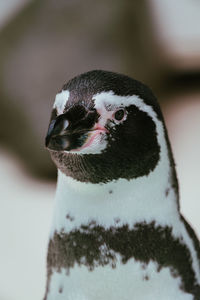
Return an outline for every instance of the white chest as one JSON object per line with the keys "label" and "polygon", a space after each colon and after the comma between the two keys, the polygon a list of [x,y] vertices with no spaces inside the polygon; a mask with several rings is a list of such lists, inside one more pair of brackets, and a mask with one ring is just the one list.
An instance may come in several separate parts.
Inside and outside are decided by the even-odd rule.
{"label": "white chest", "polygon": [[[106,230],[115,226],[117,230],[127,225],[129,229],[134,229],[134,224],[145,222],[148,224],[154,223],[161,228],[168,227],[172,228],[172,238],[183,240],[190,252],[192,265],[198,282],[200,282],[200,278],[198,262],[193,243],[180,219],[179,213],[177,209],[176,196],[166,177],[160,176],[160,170],[158,169],[147,177],[131,181],[121,180],[104,185],[91,185],[79,183],[59,173],[53,222],[50,239],[53,240],[55,233],[63,233],[67,236],[77,230],[81,232],[83,226],[94,222],[95,226],[99,226]],[[151,260],[145,267],[141,260],[136,261],[133,255],[123,264],[118,256],[119,251],[115,251],[116,263],[116,267],[112,268],[111,264],[95,264],[92,272],[84,262],[79,265],[73,257],[68,258],[70,262],[74,260],[73,267],[66,268],[64,260],[60,265],[59,270],[52,265],[51,272],[53,273],[49,277],[47,300],[134,300],[154,300],[159,299],[168,300],[172,299],[181,300],[192,300],[193,296],[181,290],[181,278],[178,276],[174,277],[171,272],[169,267],[162,267],[158,272],[158,265],[156,261]],[[64,258],[69,254],[60,252],[58,256]],[[87,227],[83,233],[87,235]],[[81,257],[85,259],[84,253]],[[106,257],[105,252],[102,257]],[[142,245],[140,249],[142,252]]]}
{"label": "white chest", "polygon": [[[62,230],[69,232],[75,228],[79,228],[81,225],[86,224],[93,220],[98,224],[106,228],[113,226],[122,226],[124,224],[128,224],[132,227],[135,223],[144,221],[149,222],[155,221],[160,225],[171,225],[176,223],[178,216],[176,196],[168,181],[167,177],[161,174],[158,168],[148,176],[129,181],[123,179],[103,185],[97,185],[86,183],[80,183],[58,172],[58,182],[54,212],[54,216],[51,235],[53,235],[55,231],[59,232]],[[118,221],[116,225],[116,220]]]}
{"label": "white chest", "polygon": [[67,275],[64,269],[60,272],[54,272],[51,278],[50,288],[47,300],[118,300],[175,300],[192,300],[193,296],[184,292],[180,289],[181,281],[179,277],[174,278],[170,272],[169,268],[162,268],[159,272],[156,263],[151,262],[147,265],[145,265],[132,259],[126,264],[118,264],[114,269],[110,266],[97,267],[93,271],[89,271],[85,266],[75,266]]}

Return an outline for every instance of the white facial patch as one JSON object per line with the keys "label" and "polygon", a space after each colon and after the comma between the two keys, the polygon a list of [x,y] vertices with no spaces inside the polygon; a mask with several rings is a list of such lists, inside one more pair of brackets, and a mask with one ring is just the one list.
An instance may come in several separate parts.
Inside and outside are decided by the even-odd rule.
{"label": "white facial patch", "polygon": [[53,108],[57,110],[57,115],[63,114],[66,104],[69,98],[70,93],[69,92],[68,90],[62,90],[61,92],[56,95],[55,100],[53,107]]}
{"label": "white facial patch", "polygon": [[152,119],[157,118],[156,114],[153,110],[151,106],[146,105],[142,99],[138,96],[137,95],[127,96],[119,96],[114,94],[112,90],[108,92],[104,92],[97,94],[93,96],[94,101],[96,110],[100,113],[103,114],[105,110],[106,111],[108,116],[111,112],[106,110],[106,107],[111,107],[112,109],[112,113],[115,108],[123,108],[128,107],[132,105],[134,105],[140,109],[142,111],[146,112]]}

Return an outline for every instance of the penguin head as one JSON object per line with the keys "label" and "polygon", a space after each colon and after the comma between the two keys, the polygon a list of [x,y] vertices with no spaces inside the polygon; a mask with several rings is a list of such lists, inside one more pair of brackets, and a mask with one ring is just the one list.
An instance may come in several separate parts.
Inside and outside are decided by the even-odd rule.
{"label": "penguin head", "polygon": [[64,85],[61,92],[56,95],[48,131],[46,138],[46,146],[49,150],[53,160],[62,172],[80,181],[96,183],[104,183],[121,178],[129,179],[147,175],[155,168],[159,161],[162,142],[165,137],[159,135],[159,131],[158,124],[162,126],[163,122],[162,114],[155,98],[150,89],[142,83],[127,76],[111,72],[98,70],[85,73],[74,78]]}

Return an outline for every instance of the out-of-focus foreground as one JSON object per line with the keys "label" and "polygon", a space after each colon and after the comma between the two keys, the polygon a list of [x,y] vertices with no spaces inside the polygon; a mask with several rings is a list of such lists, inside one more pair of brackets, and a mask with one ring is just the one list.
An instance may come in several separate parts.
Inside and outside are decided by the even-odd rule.
{"label": "out-of-focus foreground", "polygon": [[0,256],[0,300],[31,300],[42,299],[45,283],[45,272],[46,250],[52,210],[55,187],[56,171],[44,146],[44,139],[55,94],[65,82],[75,75],[93,69],[104,69],[124,73],[142,81],[151,87],[158,98],[164,113],[176,162],[180,186],[182,211],[200,236],[200,220],[198,213],[200,206],[199,176],[200,160],[200,141],[199,137],[200,125],[200,26],[199,14],[200,5],[197,1],[177,0],[164,0],[128,1],[73,1],[5,0],[0,3],[0,133],[0,161],[1,165],[0,180],[1,197],[0,222],[1,239]]}

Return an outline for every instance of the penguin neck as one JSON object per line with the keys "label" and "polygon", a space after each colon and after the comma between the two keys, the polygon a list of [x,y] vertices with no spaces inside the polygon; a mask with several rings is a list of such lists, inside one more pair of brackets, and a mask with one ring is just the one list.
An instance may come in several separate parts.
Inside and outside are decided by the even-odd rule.
{"label": "penguin neck", "polygon": [[162,147],[161,152],[160,159],[156,167],[148,175],[129,180],[123,179],[114,180],[105,184],[96,184],[81,182],[74,179],[58,171],[58,179],[55,205],[53,226],[52,230],[57,232],[62,231],[68,232],[85,224],[86,225],[93,222],[106,228],[113,226],[122,226],[126,224],[133,227],[135,223],[142,222],[154,222],[160,225],[167,225],[171,226],[179,216],[178,197],[176,189],[173,182],[173,178],[175,175],[175,170],[169,154],[170,149],[166,142],[166,147]]}

